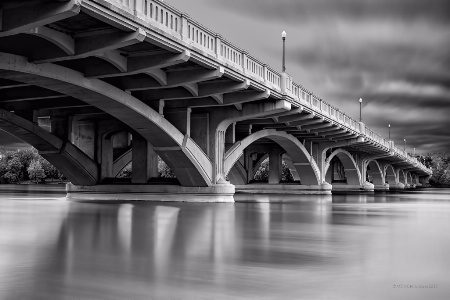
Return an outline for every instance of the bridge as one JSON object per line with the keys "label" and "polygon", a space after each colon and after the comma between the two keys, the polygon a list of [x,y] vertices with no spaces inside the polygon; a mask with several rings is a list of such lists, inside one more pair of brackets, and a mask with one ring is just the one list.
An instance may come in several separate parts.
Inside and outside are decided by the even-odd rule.
{"label": "bridge", "polygon": [[[0,128],[35,147],[41,155],[67,176],[71,183],[66,186],[68,197],[83,199],[134,199],[200,201],[233,201],[234,193],[328,194],[332,191],[369,191],[401,189],[418,186],[429,178],[431,170],[384,138],[294,81],[288,73],[277,71],[163,1],[149,0],[38,0],[16,1],[4,0],[1,5],[0,32]],[[165,162],[177,177],[170,182],[158,179],[158,156]],[[269,159],[269,177],[266,183],[253,181],[255,172],[265,159]],[[115,177],[132,161],[132,174],[130,180],[120,180]],[[281,182],[282,163],[288,166],[295,182]]]}

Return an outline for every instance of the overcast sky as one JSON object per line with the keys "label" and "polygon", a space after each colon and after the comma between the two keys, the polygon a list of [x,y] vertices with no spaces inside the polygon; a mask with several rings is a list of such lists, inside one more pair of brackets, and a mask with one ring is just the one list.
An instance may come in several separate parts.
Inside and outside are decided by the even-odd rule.
{"label": "overcast sky", "polygon": [[[277,70],[281,71],[281,31],[287,30],[287,72],[293,76],[294,80],[335,106],[357,119],[359,115],[359,97],[363,98],[363,120],[368,126],[384,136],[388,137],[388,124],[392,124],[391,137],[398,146],[403,147],[403,138],[407,139],[407,150],[411,152],[414,146],[419,153],[450,151],[450,37],[450,0],[188,0],[168,0],[167,2],[248,52]],[[6,144],[3,139],[0,144]]]}

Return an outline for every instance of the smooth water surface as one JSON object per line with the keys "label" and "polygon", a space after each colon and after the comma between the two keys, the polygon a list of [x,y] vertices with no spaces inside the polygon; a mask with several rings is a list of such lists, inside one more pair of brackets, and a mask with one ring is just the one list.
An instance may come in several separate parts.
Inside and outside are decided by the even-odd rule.
{"label": "smooth water surface", "polygon": [[0,185],[0,299],[450,299],[450,190],[420,190],[395,194],[303,196],[285,202],[269,203],[203,204],[134,202],[130,203],[84,203],[67,201],[62,190],[32,192],[7,190]]}

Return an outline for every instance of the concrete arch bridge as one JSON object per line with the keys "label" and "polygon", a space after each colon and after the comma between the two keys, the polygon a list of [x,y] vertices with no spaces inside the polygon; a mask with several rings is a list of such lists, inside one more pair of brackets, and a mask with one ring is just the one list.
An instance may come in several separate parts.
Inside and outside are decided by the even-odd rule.
{"label": "concrete arch bridge", "polygon": [[[12,1],[6,0],[1,3],[0,36],[0,128],[30,144],[68,177],[71,183],[67,188],[69,197],[105,199],[145,199],[203,201],[233,201],[234,192],[329,193],[333,190],[384,190],[418,186],[432,173],[429,169],[385,139],[293,81],[288,73],[276,71],[267,65],[166,3],[154,0],[121,1],[117,0],[42,0]],[[269,181],[265,184],[252,184],[255,168],[264,156],[269,158]],[[169,184],[157,179],[158,156],[166,163],[177,177]],[[132,177],[125,183],[113,179],[130,160],[133,164]],[[287,163],[295,179],[293,183],[286,184],[280,181],[281,162]]]}

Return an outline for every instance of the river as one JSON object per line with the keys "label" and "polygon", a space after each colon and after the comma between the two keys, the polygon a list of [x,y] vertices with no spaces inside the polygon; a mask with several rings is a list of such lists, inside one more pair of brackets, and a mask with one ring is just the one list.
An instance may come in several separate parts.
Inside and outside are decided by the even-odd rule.
{"label": "river", "polygon": [[86,203],[67,201],[61,188],[16,191],[10,186],[0,186],[0,299],[346,299],[450,299],[450,189],[428,189],[386,194],[303,196],[274,202],[217,204],[132,202],[128,203]]}

